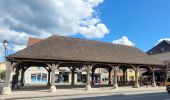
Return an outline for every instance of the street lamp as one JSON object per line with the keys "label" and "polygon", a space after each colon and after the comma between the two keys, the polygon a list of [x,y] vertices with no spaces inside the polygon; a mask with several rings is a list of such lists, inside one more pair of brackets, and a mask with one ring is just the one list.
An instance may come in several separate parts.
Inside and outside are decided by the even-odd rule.
{"label": "street lamp", "polygon": [[5,58],[7,54],[7,50],[8,42],[9,41],[5,40],[3,41],[3,45],[5,49]]}

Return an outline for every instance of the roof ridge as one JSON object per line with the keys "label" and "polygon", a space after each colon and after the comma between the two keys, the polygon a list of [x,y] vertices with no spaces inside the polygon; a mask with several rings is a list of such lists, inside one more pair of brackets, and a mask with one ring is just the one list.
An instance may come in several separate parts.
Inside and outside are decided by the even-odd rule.
{"label": "roof ridge", "polygon": [[51,37],[55,36],[60,37],[73,39],[79,39],[77,40],[87,41],[99,43],[109,44],[114,45],[125,46],[129,47],[133,47],[134,49],[134,46],[132,46],[120,44],[108,42],[100,41],[87,39],[77,38],[69,36],[67,37],[67,36],[53,35]]}

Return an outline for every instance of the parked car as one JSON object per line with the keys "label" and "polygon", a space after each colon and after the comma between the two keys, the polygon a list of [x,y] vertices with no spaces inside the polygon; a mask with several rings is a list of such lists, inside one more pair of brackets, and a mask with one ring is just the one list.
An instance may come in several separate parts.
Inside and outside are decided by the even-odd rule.
{"label": "parked car", "polygon": [[167,79],[166,88],[167,91],[170,95],[170,78]]}

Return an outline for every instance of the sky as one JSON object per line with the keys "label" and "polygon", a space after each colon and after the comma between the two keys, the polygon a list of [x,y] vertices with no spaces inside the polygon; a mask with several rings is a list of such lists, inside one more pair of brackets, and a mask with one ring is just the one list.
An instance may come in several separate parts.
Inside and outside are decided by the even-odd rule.
{"label": "sky", "polygon": [[8,54],[14,53],[26,47],[26,44],[29,37],[46,38],[52,35],[59,35],[86,39],[99,41],[116,43],[126,45],[133,46],[138,48],[145,52],[150,49],[158,43],[163,40],[170,40],[170,0],[0,0],[0,61],[3,61],[4,55],[4,48],[2,42],[3,40],[7,40],[9,42],[8,49]]}

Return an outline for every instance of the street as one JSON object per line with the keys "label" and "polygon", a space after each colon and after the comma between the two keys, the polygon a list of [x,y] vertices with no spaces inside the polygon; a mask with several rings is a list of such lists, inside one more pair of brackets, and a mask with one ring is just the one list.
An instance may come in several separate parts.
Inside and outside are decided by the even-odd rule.
{"label": "street", "polygon": [[128,92],[116,93],[117,94],[111,93],[95,94],[84,95],[80,95],[64,96],[55,97],[57,96],[40,97],[36,97],[19,99],[11,99],[14,100],[170,100],[170,94],[169,94],[166,92],[161,92],[145,93],[144,91],[142,92],[130,92],[126,93]]}

